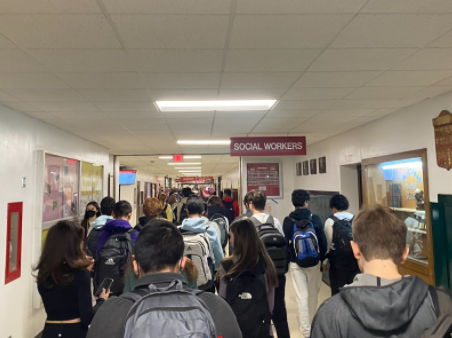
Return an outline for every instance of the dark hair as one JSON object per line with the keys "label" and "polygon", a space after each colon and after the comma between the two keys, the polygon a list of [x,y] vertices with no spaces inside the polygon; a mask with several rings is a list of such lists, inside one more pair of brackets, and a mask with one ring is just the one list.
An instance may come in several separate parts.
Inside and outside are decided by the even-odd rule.
{"label": "dark hair", "polygon": [[158,199],[161,203],[163,207],[166,201],[167,197],[165,193],[161,193],[158,195]]}
{"label": "dark hair", "polygon": [[260,211],[264,210],[265,209],[266,201],[266,196],[264,192],[262,190],[254,189],[247,193],[246,198],[248,202],[248,204],[253,204],[256,209]]}
{"label": "dark hair", "polygon": [[375,259],[379,259],[383,260],[390,259],[397,265],[401,264],[401,259],[406,247],[407,227],[405,223],[398,216],[393,210],[386,206],[379,205],[372,207],[367,207],[359,212],[353,221],[352,230],[353,228],[353,241],[359,246],[360,250],[367,262]]}
{"label": "dark hair", "polygon": [[38,263],[33,271],[38,271],[37,279],[37,283],[49,288],[55,285],[66,285],[71,283],[77,270],[85,269],[90,265],[90,261],[87,259],[86,254],[82,249],[82,244],[84,239],[85,231],[77,219],[60,221],[50,228],[48,231],[45,243]]}
{"label": "dark hair", "polygon": [[228,196],[230,197],[232,196],[232,192],[231,189],[227,188],[228,189],[224,189],[223,194]]}
{"label": "dark hair", "polygon": [[304,190],[300,189],[297,189],[293,191],[292,196],[292,202],[295,207],[304,207],[305,203],[306,201],[307,203],[310,199],[310,196],[308,192]]}
{"label": "dark hair", "polygon": [[271,258],[270,258],[264,245],[257,233],[255,225],[248,219],[233,222],[230,228],[230,232],[232,232],[234,239],[232,256],[224,259],[238,258],[238,260],[224,276],[225,281],[229,280],[232,276],[241,271],[253,269],[259,260],[263,262],[266,276],[267,283],[271,286],[277,286],[278,282],[276,270]]}
{"label": "dark hair", "polygon": [[115,200],[111,197],[106,197],[102,199],[101,204],[101,211],[102,215],[104,215],[111,216],[114,208],[115,202]]}
{"label": "dark hair", "polygon": [[331,209],[334,208],[338,210],[339,211],[345,211],[349,209],[349,202],[345,196],[340,194],[335,194],[330,200],[330,207]]}
{"label": "dark hair", "polygon": [[207,203],[210,205],[215,206],[220,206],[222,203],[222,201],[220,197],[214,195],[209,198]]}
{"label": "dark hair", "polygon": [[188,187],[184,188],[182,190],[182,195],[185,197],[189,197],[192,193],[192,189]]}
{"label": "dark hair", "polygon": [[173,205],[177,203],[177,198],[175,194],[170,194],[169,198],[168,199],[167,203],[172,206]]}
{"label": "dark hair", "polygon": [[243,201],[245,206],[248,207],[249,203],[247,196],[246,194],[244,197],[244,200]]}
{"label": "dark hair", "polygon": [[160,271],[167,268],[173,268],[179,263],[183,256],[184,250],[184,243],[182,235],[178,229],[171,223],[165,220],[154,219],[146,224],[141,231],[135,243],[135,258],[142,271],[145,273]]}
{"label": "dark hair", "polygon": [[96,209],[96,216],[99,217],[100,215],[100,208],[97,202],[93,201],[88,203],[85,209],[85,212],[84,217],[81,223],[81,225],[85,230],[86,232],[88,229],[88,219],[89,219],[87,215],[88,206],[94,206]]}
{"label": "dark hair", "polygon": [[127,217],[133,210],[131,205],[128,201],[122,200],[115,204],[113,212],[114,212],[116,218],[120,218]]}
{"label": "dark hair", "polygon": [[205,210],[205,204],[201,199],[199,196],[193,195],[187,199],[186,205],[186,209],[187,209],[189,214],[191,215],[202,214]]}
{"label": "dark hair", "polygon": [[151,217],[158,217],[162,213],[163,209],[161,204],[159,200],[155,197],[148,197],[143,204],[143,212],[146,216]]}

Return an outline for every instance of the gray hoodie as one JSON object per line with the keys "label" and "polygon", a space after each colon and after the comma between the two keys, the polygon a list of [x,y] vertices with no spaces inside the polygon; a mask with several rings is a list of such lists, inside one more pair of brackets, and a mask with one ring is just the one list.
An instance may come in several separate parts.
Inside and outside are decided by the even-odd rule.
{"label": "gray hoodie", "polygon": [[311,338],[375,338],[380,337],[403,338],[414,338],[421,337],[424,331],[429,328],[435,323],[437,318],[427,284],[418,277],[405,277],[393,280],[381,279],[369,274],[360,274],[355,277],[354,283],[340,290],[341,292],[323,303],[314,320],[311,334]]}

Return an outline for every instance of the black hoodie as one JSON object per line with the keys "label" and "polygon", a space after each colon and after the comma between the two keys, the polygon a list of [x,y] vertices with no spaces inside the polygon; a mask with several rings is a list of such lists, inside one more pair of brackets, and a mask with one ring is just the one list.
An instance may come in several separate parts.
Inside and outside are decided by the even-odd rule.
{"label": "black hoodie", "polygon": [[140,231],[141,231],[146,224],[150,221],[154,219],[155,219],[155,217],[145,216],[139,218],[139,222],[134,228],[135,230]]}
{"label": "black hoodie", "polygon": [[321,263],[325,258],[327,250],[327,242],[325,234],[323,225],[320,219],[317,215],[312,215],[311,211],[306,208],[302,209],[297,209],[289,214],[289,216],[284,219],[283,226],[283,230],[286,238],[289,244],[288,249],[289,258],[290,262],[295,262],[296,257],[292,241],[294,230],[294,222],[291,220],[299,220],[308,219],[312,217],[312,221],[317,237],[319,246],[320,256]]}
{"label": "black hoodie", "polygon": [[208,217],[209,219],[216,213],[220,214],[228,218],[227,212],[226,208],[222,206],[221,206],[212,205],[208,206]]}

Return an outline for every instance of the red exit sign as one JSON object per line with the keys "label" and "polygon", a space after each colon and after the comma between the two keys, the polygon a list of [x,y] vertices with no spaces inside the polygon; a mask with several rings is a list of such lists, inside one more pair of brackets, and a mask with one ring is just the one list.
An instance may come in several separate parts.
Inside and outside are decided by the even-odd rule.
{"label": "red exit sign", "polygon": [[173,162],[182,162],[183,160],[183,155],[174,155],[173,158]]}

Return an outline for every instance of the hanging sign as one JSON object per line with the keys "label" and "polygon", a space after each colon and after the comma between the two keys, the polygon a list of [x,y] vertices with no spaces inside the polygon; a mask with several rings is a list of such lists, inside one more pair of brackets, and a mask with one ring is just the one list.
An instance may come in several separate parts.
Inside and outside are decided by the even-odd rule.
{"label": "hanging sign", "polygon": [[231,138],[230,150],[231,156],[289,156],[306,155],[306,140],[304,136],[300,137],[257,137],[235,138]]}
{"label": "hanging sign", "polygon": [[211,176],[205,176],[197,177],[199,176],[195,176],[193,177],[181,177],[176,179],[176,182],[179,183],[184,183],[188,182],[192,183],[203,184],[214,183],[214,178]]}

